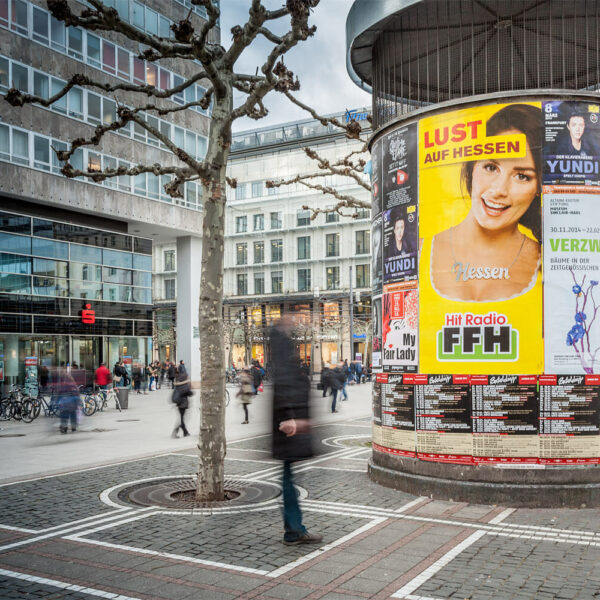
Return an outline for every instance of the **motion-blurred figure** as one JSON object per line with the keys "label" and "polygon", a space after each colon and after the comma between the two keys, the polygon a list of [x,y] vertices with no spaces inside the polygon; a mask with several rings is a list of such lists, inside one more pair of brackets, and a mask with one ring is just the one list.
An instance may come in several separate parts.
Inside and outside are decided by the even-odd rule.
{"label": "motion-blurred figure", "polygon": [[183,433],[183,436],[186,437],[190,435],[186,427],[184,418],[185,413],[189,406],[189,398],[193,393],[191,389],[191,382],[183,365],[183,361],[181,361],[180,366],[181,368],[177,372],[172,399],[173,403],[177,406],[180,416],[180,422],[172,433],[172,438],[177,438],[180,427]]}
{"label": "motion-blurred figure", "polygon": [[57,373],[57,381],[55,385],[55,391],[59,399],[60,419],[61,419],[60,430],[61,434],[67,434],[69,422],[70,422],[72,432],[75,432],[77,428],[77,412],[80,402],[78,387],[71,374],[67,368],[60,368]]}
{"label": "motion-blurred figure", "polygon": [[248,406],[251,402],[252,396],[255,394],[252,375],[247,368],[242,371],[240,378],[240,385],[236,396],[240,398],[245,414],[245,418],[242,424],[248,424],[249,422]]}
{"label": "motion-blurred figure", "polygon": [[309,533],[302,522],[302,515],[293,481],[292,466],[293,462],[313,457],[312,440],[310,428],[309,402],[310,382],[300,368],[300,362],[290,335],[294,324],[291,315],[285,313],[271,331],[270,336],[274,393],[273,398],[273,435],[272,439],[273,457],[284,461],[282,477],[284,532],[283,544],[288,545],[295,545],[321,542],[323,536]]}

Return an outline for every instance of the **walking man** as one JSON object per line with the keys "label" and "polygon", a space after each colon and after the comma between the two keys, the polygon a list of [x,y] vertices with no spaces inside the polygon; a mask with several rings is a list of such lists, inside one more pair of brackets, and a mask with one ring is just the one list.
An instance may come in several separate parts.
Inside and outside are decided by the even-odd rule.
{"label": "walking man", "polygon": [[290,335],[294,325],[291,314],[284,314],[271,331],[270,336],[273,382],[273,434],[272,439],[273,457],[283,461],[282,487],[283,495],[284,545],[293,545],[319,543],[323,540],[321,535],[309,533],[302,522],[302,515],[293,481],[292,464],[296,461],[306,459],[313,456],[310,426],[309,403],[310,381],[300,368],[300,362]]}

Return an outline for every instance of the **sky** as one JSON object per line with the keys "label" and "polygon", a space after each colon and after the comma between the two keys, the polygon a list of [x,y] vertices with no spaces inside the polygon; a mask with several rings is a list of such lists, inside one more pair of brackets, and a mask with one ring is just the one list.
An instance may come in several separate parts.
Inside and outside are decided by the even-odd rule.
{"label": "sky", "polygon": [[[371,95],[360,89],[350,78],[346,70],[345,55],[346,50],[345,31],[345,22],[353,0],[321,0],[309,20],[309,24],[318,26],[315,35],[305,42],[301,42],[286,55],[284,62],[300,79],[301,89],[294,94],[305,103],[311,106],[320,114],[328,114],[371,105]],[[253,129],[301,119],[311,118],[309,114],[294,105],[282,94],[271,92],[264,103],[270,113],[259,121],[243,118],[234,122],[234,131]],[[243,25],[247,20],[250,0],[221,0],[221,44],[227,48],[231,42],[231,28],[237,24]],[[260,36],[238,62],[237,72],[256,74],[256,68],[261,66],[273,45]],[[275,21],[269,28],[280,35],[289,29],[289,18],[275,25]],[[270,10],[280,8],[285,0],[263,0],[263,4]],[[246,97],[238,92],[235,99],[236,106]]]}

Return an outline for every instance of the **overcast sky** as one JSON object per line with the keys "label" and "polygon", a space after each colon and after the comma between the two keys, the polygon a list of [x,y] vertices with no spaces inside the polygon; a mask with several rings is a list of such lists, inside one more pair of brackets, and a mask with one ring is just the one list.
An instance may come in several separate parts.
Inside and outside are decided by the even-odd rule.
{"label": "overcast sky", "polygon": [[[352,82],[346,70],[345,59],[345,21],[353,0],[321,0],[308,23],[317,26],[316,34],[305,42],[301,42],[285,56],[285,65],[300,78],[301,88],[296,94],[299,99],[315,108],[322,115],[371,105],[371,95],[363,91]],[[282,95],[272,91],[265,102],[270,114],[259,121],[240,119],[234,123],[234,132],[308,118],[311,116],[291,103]],[[231,40],[231,28],[236,24],[244,24],[247,20],[250,0],[221,0],[222,25],[221,36],[223,46],[229,47]],[[268,52],[274,46],[260,37],[238,63],[238,71],[254,74],[263,63]],[[276,9],[283,5],[285,0],[262,0],[268,9]],[[285,24],[270,27],[277,33],[282,33],[289,28],[289,18]],[[240,92],[236,98],[236,106],[244,96]]]}

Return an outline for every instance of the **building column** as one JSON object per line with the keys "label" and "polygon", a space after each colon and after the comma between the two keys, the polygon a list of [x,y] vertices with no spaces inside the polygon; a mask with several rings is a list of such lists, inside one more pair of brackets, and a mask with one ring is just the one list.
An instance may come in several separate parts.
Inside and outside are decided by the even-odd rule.
{"label": "building column", "polygon": [[201,256],[202,242],[201,238],[189,236],[177,237],[177,293],[176,316],[177,330],[176,334],[177,346],[177,361],[184,360],[194,388],[200,386],[200,341],[198,331],[199,301],[201,270]]}

